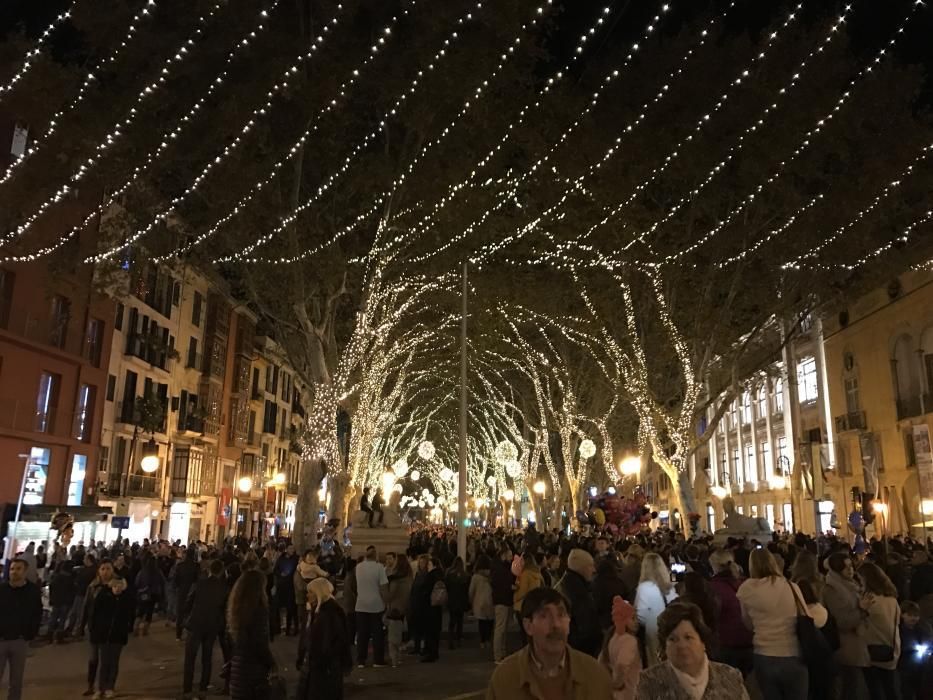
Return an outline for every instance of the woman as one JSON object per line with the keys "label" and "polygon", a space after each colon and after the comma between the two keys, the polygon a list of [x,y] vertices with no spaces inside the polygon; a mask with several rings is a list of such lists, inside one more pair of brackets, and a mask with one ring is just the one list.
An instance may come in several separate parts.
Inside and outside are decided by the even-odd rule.
{"label": "woman", "polygon": [[231,697],[235,700],[261,700],[269,695],[269,678],[277,673],[277,666],[270,647],[270,630],[268,602],[266,591],[266,575],[255,569],[243,572],[232,589],[227,607],[227,629],[232,641],[232,654],[229,679]]}
{"label": "woman", "polygon": [[521,571],[513,585],[513,608],[518,625],[522,647],[527,641],[521,614],[521,607],[526,595],[531,591],[544,585],[543,579],[535,557],[529,551],[522,559]]}
{"label": "woman", "polygon": [[732,552],[724,549],[717,549],[710,554],[709,563],[714,575],[709,583],[718,609],[718,650],[713,658],[736,668],[746,677],[751,671],[753,663],[752,635],[742,619],[741,606],[736,594],[745,579],[741,577]]}
{"label": "woman", "polygon": [[707,654],[711,633],[702,620],[702,613],[694,604],[677,602],[670,604],[658,617],[658,637],[665,661],[641,672],[638,683],[637,700],[750,700],[741,674],[730,666],[709,660]]}
{"label": "woman", "polygon": [[427,560],[427,570],[424,577],[423,586],[419,591],[416,599],[413,588],[412,599],[413,614],[417,611],[418,618],[423,621],[424,647],[421,661],[427,663],[436,662],[439,658],[439,646],[442,621],[443,605],[435,605],[436,600],[432,600],[435,587],[443,586],[443,571],[440,560],[436,557]]}
{"label": "woman", "polygon": [[134,630],[134,635],[148,635],[156,605],[163,600],[165,589],[165,580],[155,558],[147,551],[143,556],[141,563],[141,568],[135,579],[135,595],[137,604],[136,619]]}
{"label": "woman", "polygon": [[865,694],[864,670],[870,666],[870,659],[866,643],[868,599],[864,597],[861,582],[856,575],[851,558],[844,552],[835,552],[826,559],[828,569],[823,594],[823,602],[836,625],[840,645],[834,656],[841,685],[841,697],[862,698]]}
{"label": "woman", "polygon": [[412,654],[420,655],[424,652],[425,629],[427,622],[425,615],[428,612],[421,603],[426,595],[430,599],[430,588],[426,592],[428,566],[429,556],[422,554],[417,557],[417,565],[411,589],[409,604],[409,632],[412,644]]}
{"label": "woman", "polygon": [[670,574],[662,558],[653,551],[644,555],[641,566],[640,581],[636,590],[634,605],[639,624],[644,627],[646,666],[654,665],[659,662],[660,645],[658,635],[658,618],[669,603],[676,599],[677,595],[670,581]]}
{"label": "woman", "polygon": [[303,638],[307,623],[307,588],[311,581],[319,577],[327,578],[327,572],[317,565],[317,560],[314,550],[307,548],[298,564],[293,575],[293,585],[298,618],[299,636]]}
{"label": "woman", "polygon": [[784,578],[772,554],[767,549],[756,549],[751,552],[749,563],[750,578],[741,585],[737,593],[745,623],[753,631],[754,669],[764,700],[800,700],[808,696],[808,670],[800,658],[801,651],[796,632],[798,602],[803,600],[798,587]]}
{"label": "woman", "polygon": [[805,549],[800,549],[797,553],[790,571],[790,580],[799,585],[803,581],[808,581],[817,599],[821,600],[825,583],[823,578],[820,574],[819,570],[817,557],[811,552]]}
{"label": "woman", "polygon": [[453,560],[453,564],[448,570],[445,577],[445,583],[448,594],[448,609],[449,617],[448,634],[449,648],[453,649],[460,646],[463,633],[463,619],[466,612],[469,608],[469,589],[470,577],[466,572],[463,560],[459,555]]}
{"label": "woman", "polygon": [[484,554],[479,554],[475,562],[475,570],[470,582],[468,593],[470,605],[474,616],[477,620],[480,640],[480,648],[484,649],[491,639],[494,626],[495,615],[490,578],[491,562],[488,556]]}
{"label": "woman", "polygon": [[871,664],[864,672],[872,700],[900,700],[897,679],[897,665],[901,654],[900,623],[901,612],[897,600],[897,589],[887,575],[875,564],[866,561],[859,568],[859,575],[864,583],[869,602],[867,606],[867,627],[865,639],[868,647]]}
{"label": "woman", "polygon": [[388,594],[385,602],[386,606],[385,618],[390,662],[393,668],[400,666],[400,656],[406,613],[411,594],[412,578],[412,570],[407,556],[403,553],[397,553],[387,570],[388,586]]}
{"label": "woman", "polygon": [[688,571],[684,575],[681,592],[678,600],[695,604],[699,607],[703,615],[703,621],[711,631],[714,639],[718,639],[718,617],[715,599],[708,583],[701,573],[697,571]]}
{"label": "woman", "polygon": [[352,667],[352,658],[346,616],[341,606],[333,597],[333,587],[325,577],[317,577],[306,586],[306,602],[309,614],[305,636],[301,640],[297,667],[302,670],[296,700],[341,700],[343,696],[343,677]]}
{"label": "woman", "polygon": [[101,695],[106,698],[114,697],[114,689],[117,678],[121,653],[128,640],[129,633],[133,626],[135,604],[125,580],[115,576],[113,564],[108,560],[103,560],[98,568],[96,580],[88,588],[85,611],[91,648],[91,655],[88,666],[88,687],[84,695],[94,695],[95,680]]}

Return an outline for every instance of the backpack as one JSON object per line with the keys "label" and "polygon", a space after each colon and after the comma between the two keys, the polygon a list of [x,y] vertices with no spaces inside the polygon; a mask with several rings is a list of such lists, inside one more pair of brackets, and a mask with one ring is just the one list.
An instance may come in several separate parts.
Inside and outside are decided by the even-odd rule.
{"label": "backpack", "polygon": [[432,607],[442,607],[446,605],[448,601],[448,593],[446,585],[443,581],[437,581],[432,589],[430,597],[430,602]]}

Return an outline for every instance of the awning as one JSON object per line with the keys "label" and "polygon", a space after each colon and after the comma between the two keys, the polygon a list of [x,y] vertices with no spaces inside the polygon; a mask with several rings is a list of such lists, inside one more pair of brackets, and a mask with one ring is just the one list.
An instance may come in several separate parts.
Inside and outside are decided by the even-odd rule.
{"label": "awning", "polygon": [[[57,513],[63,512],[69,514],[75,522],[82,522],[103,521],[113,513],[112,508],[94,505],[82,506],[71,506],[48,504],[32,504],[21,506],[20,521],[25,522],[50,522]],[[12,522],[16,516],[16,503],[7,503],[3,510],[3,523]]]}

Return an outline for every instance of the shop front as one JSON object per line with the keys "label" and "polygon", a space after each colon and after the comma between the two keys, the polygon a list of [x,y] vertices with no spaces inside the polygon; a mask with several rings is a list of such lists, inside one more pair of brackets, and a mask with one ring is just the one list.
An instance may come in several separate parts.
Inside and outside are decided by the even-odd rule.
{"label": "shop front", "polygon": [[23,504],[18,523],[16,521],[16,504],[7,504],[2,512],[2,530],[4,538],[13,537],[12,553],[22,552],[31,541],[39,545],[44,541],[51,544],[59,534],[56,530],[52,529],[52,520],[57,514],[66,513],[72,520],[71,526],[73,532],[69,544],[73,545],[82,544],[88,545],[105,539],[112,513],[110,508],[102,506],[70,506],[47,504]]}

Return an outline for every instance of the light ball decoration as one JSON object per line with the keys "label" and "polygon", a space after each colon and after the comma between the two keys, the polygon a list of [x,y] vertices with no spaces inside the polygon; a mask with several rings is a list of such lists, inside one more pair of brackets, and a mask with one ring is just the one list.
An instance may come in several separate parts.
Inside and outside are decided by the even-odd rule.
{"label": "light ball decoration", "polygon": [[425,506],[425,501],[423,500],[419,500],[418,503],[418,507],[420,508],[424,508]]}
{"label": "light ball decoration", "polygon": [[510,502],[514,500],[515,494],[513,490],[509,489],[505,491],[503,495],[506,500]]}
{"label": "light ball decoration", "polygon": [[506,440],[499,443],[495,449],[495,458],[498,463],[504,466],[517,459],[518,455],[518,449],[514,444]]}
{"label": "light ball decoration", "polygon": [[496,485],[496,480],[495,476],[490,475],[486,480],[486,484],[490,487],[495,487]]}
{"label": "light ball decoration", "polygon": [[420,480],[420,475],[421,477],[420,471],[416,470],[412,470],[411,474],[410,475],[411,480],[416,481],[416,482]]}
{"label": "light ball decoration", "polygon": [[420,458],[426,461],[430,461],[434,458],[436,451],[434,444],[428,440],[423,440],[418,447],[418,454]]}
{"label": "light ball decoration", "polygon": [[447,467],[444,467],[439,474],[441,481],[451,481],[453,474],[452,470]]}
{"label": "light ball decoration", "polygon": [[506,463],[505,466],[506,473],[509,477],[513,479],[517,479],[521,474],[522,469],[521,465],[518,461],[513,459]]}
{"label": "light ball decoration", "polygon": [[400,483],[396,483],[393,488],[393,492],[401,494],[403,492],[403,488],[401,484]]}
{"label": "light ball decoration", "polygon": [[430,490],[427,488],[423,488],[422,493],[422,495],[426,497],[427,496],[430,494]]}
{"label": "light ball decoration", "polygon": [[579,446],[579,453],[582,458],[587,460],[595,456],[597,450],[594,442],[591,439],[587,438],[582,440]]}
{"label": "light ball decoration", "polygon": [[392,470],[398,478],[402,478],[408,473],[409,467],[408,463],[406,458],[402,457],[392,466]]}

